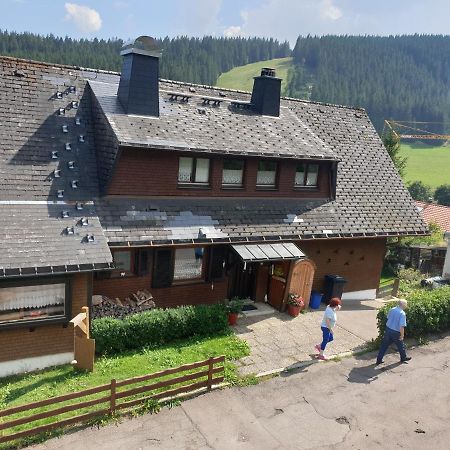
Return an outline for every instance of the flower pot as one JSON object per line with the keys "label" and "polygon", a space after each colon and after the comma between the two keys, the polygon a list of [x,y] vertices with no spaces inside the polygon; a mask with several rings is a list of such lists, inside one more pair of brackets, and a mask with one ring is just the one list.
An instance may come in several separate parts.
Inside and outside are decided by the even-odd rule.
{"label": "flower pot", "polygon": [[296,317],[300,314],[302,307],[300,306],[288,305],[288,312],[291,317]]}
{"label": "flower pot", "polygon": [[238,313],[230,313],[232,312],[228,313],[228,323],[231,327],[232,326],[237,324],[238,317]]}

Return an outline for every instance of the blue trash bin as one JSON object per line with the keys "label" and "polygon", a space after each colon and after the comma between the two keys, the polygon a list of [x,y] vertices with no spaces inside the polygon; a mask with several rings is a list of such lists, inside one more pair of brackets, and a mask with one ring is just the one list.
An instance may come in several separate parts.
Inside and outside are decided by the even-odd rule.
{"label": "blue trash bin", "polygon": [[319,292],[315,291],[312,291],[311,294],[309,306],[312,309],[319,309],[320,307],[323,295]]}

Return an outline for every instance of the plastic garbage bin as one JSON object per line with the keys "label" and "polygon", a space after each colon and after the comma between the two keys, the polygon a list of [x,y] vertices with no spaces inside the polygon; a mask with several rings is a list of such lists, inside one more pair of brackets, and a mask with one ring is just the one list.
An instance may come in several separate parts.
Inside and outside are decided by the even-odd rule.
{"label": "plastic garbage bin", "polygon": [[343,293],[344,286],[346,282],[344,278],[338,275],[325,275],[325,286],[324,293],[322,301],[329,305],[331,298],[336,297],[341,298]]}
{"label": "plastic garbage bin", "polygon": [[315,291],[312,291],[311,294],[309,305],[310,308],[313,309],[317,309],[320,307],[323,295],[319,292]]}

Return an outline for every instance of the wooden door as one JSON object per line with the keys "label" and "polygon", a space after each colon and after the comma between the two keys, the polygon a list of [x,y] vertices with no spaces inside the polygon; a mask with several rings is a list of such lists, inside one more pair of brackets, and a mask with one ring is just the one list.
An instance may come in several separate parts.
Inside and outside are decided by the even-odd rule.
{"label": "wooden door", "polygon": [[295,293],[299,295],[304,299],[306,308],[309,304],[314,276],[316,267],[314,263],[310,260],[305,259],[294,262],[291,271],[290,278],[288,282],[288,288],[286,294],[286,298],[288,293]]}
{"label": "wooden door", "polygon": [[283,306],[283,302],[284,298],[286,284],[284,279],[276,276],[271,276],[270,278],[268,294],[268,303],[277,310],[281,310]]}

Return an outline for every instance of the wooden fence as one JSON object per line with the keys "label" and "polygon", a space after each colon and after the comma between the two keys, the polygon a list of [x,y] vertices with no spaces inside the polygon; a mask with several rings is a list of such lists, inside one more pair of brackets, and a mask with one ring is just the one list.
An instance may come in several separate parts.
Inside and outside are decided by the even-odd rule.
{"label": "wooden fence", "polygon": [[399,285],[399,279],[395,279],[390,282],[379,287],[377,291],[377,298],[382,298],[390,296],[396,297],[398,293]]}
{"label": "wooden fence", "polygon": [[[0,418],[7,418],[26,411],[29,415],[13,419],[6,422],[0,422],[0,433],[13,428],[43,419],[60,416],[69,412],[101,405],[100,409],[96,409],[76,416],[67,418],[21,431],[15,431],[11,434],[5,435],[0,434],[0,443],[31,436],[69,425],[78,424],[107,415],[112,415],[121,410],[128,409],[149,401],[167,400],[172,399],[181,394],[189,393],[203,388],[208,391],[215,385],[223,381],[224,377],[224,355],[214,358],[177,367],[146,375],[119,381],[113,379],[110,383],[44,400],[10,408],[0,411]],[[72,400],[94,395],[101,393],[106,393],[93,399],[71,404],[66,404],[53,409],[40,412],[31,412],[36,409],[51,405],[57,405]],[[122,388],[137,384],[140,386],[123,390]],[[138,395],[154,391],[150,395],[140,396]],[[160,379],[171,375],[178,375],[170,378]],[[189,381],[191,384],[182,384]],[[196,368],[201,370],[193,372]]]}

